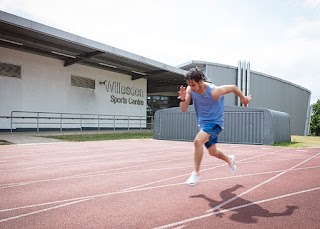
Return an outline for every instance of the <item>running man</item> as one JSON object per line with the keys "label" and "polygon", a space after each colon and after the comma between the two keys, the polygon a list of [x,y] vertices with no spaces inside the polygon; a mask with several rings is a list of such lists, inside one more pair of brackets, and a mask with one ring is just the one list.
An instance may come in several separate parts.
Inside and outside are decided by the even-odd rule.
{"label": "running man", "polygon": [[203,155],[203,144],[206,147],[210,155],[225,161],[231,168],[233,175],[236,175],[235,155],[226,156],[222,151],[217,148],[216,144],[218,141],[218,136],[223,127],[224,117],[224,95],[232,93],[240,97],[241,101],[244,106],[248,105],[251,99],[251,96],[244,96],[240,89],[235,85],[225,85],[219,86],[206,82],[206,77],[201,71],[196,68],[191,68],[185,76],[185,79],[187,84],[187,88],[180,86],[179,96],[180,102],[180,108],[182,112],[186,112],[192,98],[196,113],[199,129],[200,129],[194,140],[194,146],[195,148],[194,153],[195,169],[189,178],[185,183],[192,186],[197,184],[200,179],[200,166]]}

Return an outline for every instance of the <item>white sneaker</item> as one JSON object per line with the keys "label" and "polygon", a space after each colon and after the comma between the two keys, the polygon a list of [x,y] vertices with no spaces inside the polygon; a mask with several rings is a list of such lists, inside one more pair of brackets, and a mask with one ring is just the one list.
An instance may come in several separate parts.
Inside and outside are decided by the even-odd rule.
{"label": "white sneaker", "polygon": [[186,184],[192,186],[196,185],[199,181],[200,180],[200,176],[197,176],[195,171],[194,170],[188,179],[185,183]]}
{"label": "white sneaker", "polygon": [[235,156],[234,155],[230,155],[229,157],[231,161],[230,165],[229,165],[232,171],[232,174],[235,175],[237,170],[235,163]]}

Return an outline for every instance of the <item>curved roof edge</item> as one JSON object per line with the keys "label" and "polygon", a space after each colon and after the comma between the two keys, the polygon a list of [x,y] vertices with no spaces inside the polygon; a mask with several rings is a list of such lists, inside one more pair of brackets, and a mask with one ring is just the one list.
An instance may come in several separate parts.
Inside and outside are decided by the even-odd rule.
{"label": "curved roof edge", "polygon": [[[228,68],[234,69],[238,69],[238,67],[222,64],[210,62],[204,61],[192,60],[190,61],[176,66],[177,68],[188,69],[201,65],[205,66],[206,65],[211,65]],[[296,87],[304,90],[310,93],[311,95],[311,91],[310,90],[299,85],[283,79],[260,72],[254,71],[250,69],[250,72],[253,73],[279,81],[283,82]]]}
{"label": "curved roof edge", "polygon": [[236,69],[238,68],[233,66],[222,64],[216,63],[204,61],[192,60],[191,61],[181,64],[175,67],[183,69],[186,68],[190,68],[195,67],[201,65],[213,65],[221,67],[232,68],[232,69]]}

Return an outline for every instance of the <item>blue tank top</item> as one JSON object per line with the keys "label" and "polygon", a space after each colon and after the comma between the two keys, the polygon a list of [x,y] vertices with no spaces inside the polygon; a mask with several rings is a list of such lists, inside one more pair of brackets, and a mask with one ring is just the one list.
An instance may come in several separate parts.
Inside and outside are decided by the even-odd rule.
{"label": "blue tank top", "polygon": [[207,123],[212,123],[212,122],[217,124],[222,128],[223,128],[224,118],[224,96],[221,96],[219,100],[212,99],[211,92],[215,87],[216,86],[213,84],[208,84],[206,89],[203,95],[196,93],[191,90],[191,95],[196,113],[199,126],[202,127]]}

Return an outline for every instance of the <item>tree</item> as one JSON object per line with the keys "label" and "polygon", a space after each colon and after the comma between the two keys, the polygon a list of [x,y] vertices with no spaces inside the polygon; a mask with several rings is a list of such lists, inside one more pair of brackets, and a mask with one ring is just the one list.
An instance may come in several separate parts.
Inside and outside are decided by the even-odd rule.
{"label": "tree", "polygon": [[310,124],[310,130],[311,134],[315,135],[316,136],[320,136],[320,99],[318,99],[317,102],[318,103],[312,104],[312,114]]}

